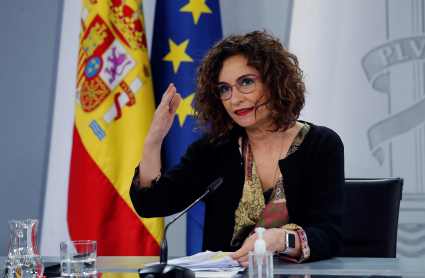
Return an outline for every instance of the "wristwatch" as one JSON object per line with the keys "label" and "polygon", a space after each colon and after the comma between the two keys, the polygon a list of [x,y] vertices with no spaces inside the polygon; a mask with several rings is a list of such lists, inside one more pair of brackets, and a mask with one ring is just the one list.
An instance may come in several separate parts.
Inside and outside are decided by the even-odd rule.
{"label": "wristwatch", "polygon": [[284,230],[286,231],[286,250],[282,252],[279,253],[284,254],[289,254],[295,247],[295,234],[293,234],[293,232],[288,230]]}

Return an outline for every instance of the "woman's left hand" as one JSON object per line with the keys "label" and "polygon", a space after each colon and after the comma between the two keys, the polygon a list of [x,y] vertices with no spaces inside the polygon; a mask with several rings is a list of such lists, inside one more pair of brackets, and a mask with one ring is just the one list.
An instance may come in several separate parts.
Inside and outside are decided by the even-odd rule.
{"label": "woman's left hand", "polygon": [[[266,247],[267,251],[273,253],[283,251],[286,249],[286,234],[285,230],[276,228],[268,229],[263,234],[263,238],[266,243]],[[257,239],[259,234],[255,233],[247,239],[241,248],[237,251],[230,255],[230,259],[231,258],[239,262],[242,266],[249,267],[249,260],[248,253],[254,250],[254,244]]]}

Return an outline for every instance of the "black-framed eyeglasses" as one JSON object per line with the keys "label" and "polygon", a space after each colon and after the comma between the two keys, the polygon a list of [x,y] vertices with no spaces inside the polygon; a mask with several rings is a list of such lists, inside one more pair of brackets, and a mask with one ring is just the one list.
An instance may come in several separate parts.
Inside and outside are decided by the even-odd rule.
{"label": "black-framed eyeglasses", "polygon": [[261,77],[256,77],[255,75],[249,74],[250,75],[245,75],[241,77],[237,80],[235,85],[230,85],[226,83],[220,83],[214,86],[213,85],[212,91],[215,95],[218,98],[222,100],[226,100],[231,98],[234,86],[242,93],[247,94],[251,93],[255,90],[256,86],[256,80],[260,78]]}

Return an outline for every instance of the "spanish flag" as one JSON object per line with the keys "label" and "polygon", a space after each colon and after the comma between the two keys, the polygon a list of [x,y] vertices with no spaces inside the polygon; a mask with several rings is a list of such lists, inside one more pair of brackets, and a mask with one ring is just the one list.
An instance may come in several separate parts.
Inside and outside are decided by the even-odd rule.
{"label": "spanish flag", "polygon": [[146,219],[138,217],[132,205],[128,194],[134,171],[142,156],[144,141],[149,129],[155,109],[152,81],[147,48],[141,0],[84,0],[81,17],[82,30],[79,40],[79,50],[75,105],[75,121],[70,172],[67,218],[71,240],[96,240],[98,244],[98,256],[128,256],[159,255],[159,246],[164,226],[162,218]]}

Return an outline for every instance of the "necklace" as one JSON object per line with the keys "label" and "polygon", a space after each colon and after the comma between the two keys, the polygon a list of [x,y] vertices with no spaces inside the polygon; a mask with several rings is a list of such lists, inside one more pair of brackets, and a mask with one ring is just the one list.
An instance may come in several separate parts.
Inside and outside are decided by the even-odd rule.
{"label": "necklace", "polygon": [[[282,146],[279,155],[276,167],[274,174],[274,178],[272,182],[272,187],[270,188],[274,188],[275,187],[278,173],[279,165],[278,163],[282,155],[284,145],[284,141],[286,133],[284,131],[282,141]],[[254,152],[254,148],[252,144],[248,141],[247,144],[249,144],[251,148],[252,152]]]}
{"label": "necklace", "polygon": [[279,171],[278,172],[279,167],[279,163],[278,165],[280,159],[282,155],[284,145],[285,133],[285,131],[283,137],[282,141],[282,145],[278,159],[278,162],[276,168],[274,177],[273,181],[272,188],[274,188],[276,184],[277,178]]}

